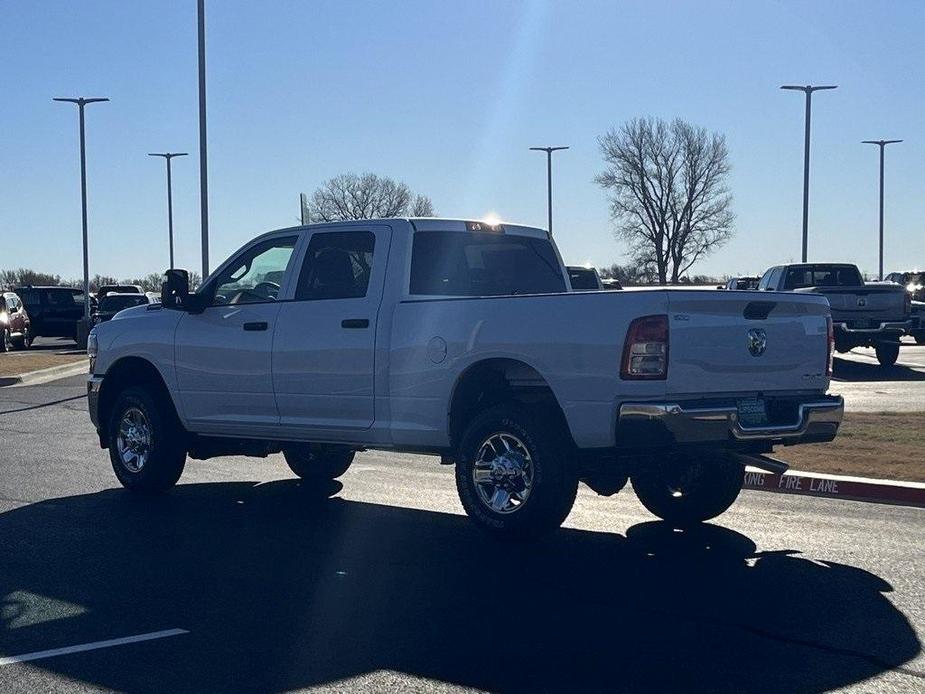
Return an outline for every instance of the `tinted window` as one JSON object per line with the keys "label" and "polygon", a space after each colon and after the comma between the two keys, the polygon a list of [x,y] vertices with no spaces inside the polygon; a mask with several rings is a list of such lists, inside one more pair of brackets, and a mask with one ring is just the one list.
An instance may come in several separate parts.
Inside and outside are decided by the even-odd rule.
{"label": "tinted window", "polygon": [[28,305],[36,306],[41,303],[39,292],[35,290],[30,289],[28,290],[20,290],[18,293],[23,302]]}
{"label": "tinted window", "polygon": [[46,294],[48,303],[57,307],[72,307],[76,305],[82,306],[84,301],[84,295],[82,291],[63,289],[65,290],[47,290]]}
{"label": "tinted window", "polygon": [[358,298],[366,296],[372,268],[375,241],[375,237],[371,232],[362,231],[358,232],[332,232],[314,233],[307,250],[296,293],[296,300],[308,300],[350,298]]}
{"label": "tinted window", "polygon": [[594,290],[599,289],[597,277],[593,269],[586,268],[569,268],[568,272],[572,290]]}
{"label": "tinted window", "polygon": [[419,295],[476,296],[554,293],[566,291],[564,277],[551,243],[546,239],[490,233],[443,232],[419,232],[414,234],[410,292]]}
{"label": "tinted window", "polygon": [[248,249],[232,261],[221,273],[216,280],[213,304],[230,304],[261,303],[276,300],[282,279],[294,248],[297,236],[269,240]]}
{"label": "tinted window", "polygon": [[844,287],[863,286],[864,282],[857,268],[850,266],[809,266],[807,267],[792,267],[787,270],[784,288],[789,290],[810,287]]}
{"label": "tinted window", "polygon": [[99,308],[102,311],[120,311],[126,308],[148,303],[147,299],[144,295],[130,294],[108,294],[100,301]]}

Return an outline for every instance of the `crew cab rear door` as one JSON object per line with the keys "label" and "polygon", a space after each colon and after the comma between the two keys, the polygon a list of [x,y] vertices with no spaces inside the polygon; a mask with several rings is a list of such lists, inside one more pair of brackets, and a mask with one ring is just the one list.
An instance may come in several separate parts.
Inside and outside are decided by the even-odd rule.
{"label": "crew cab rear door", "polygon": [[384,224],[358,224],[314,231],[306,244],[293,299],[281,305],[273,345],[273,380],[281,426],[302,439],[310,430],[315,438],[336,439],[338,433],[367,429],[374,421],[374,381],[376,332],[392,230]]}

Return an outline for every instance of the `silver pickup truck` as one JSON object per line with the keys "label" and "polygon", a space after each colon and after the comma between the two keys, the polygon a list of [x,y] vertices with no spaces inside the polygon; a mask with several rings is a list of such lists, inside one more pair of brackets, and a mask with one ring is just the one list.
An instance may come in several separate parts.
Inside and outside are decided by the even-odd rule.
{"label": "silver pickup truck", "polygon": [[824,295],[830,303],[835,339],[835,350],[842,354],[856,347],[874,347],[881,366],[892,366],[898,358],[901,337],[912,330],[911,312],[911,298],[905,288],[892,283],[866,284],[856,265],[831,263],[777,265],[766,271],[759,282],[758,290],[773,291],[789,291]]}

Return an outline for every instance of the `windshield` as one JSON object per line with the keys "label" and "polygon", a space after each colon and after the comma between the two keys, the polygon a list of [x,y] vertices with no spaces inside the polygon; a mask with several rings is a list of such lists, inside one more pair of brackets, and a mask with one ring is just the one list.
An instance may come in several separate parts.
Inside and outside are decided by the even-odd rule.
{"label": "windshield", "polygon": [[857,267],[845,265],[818,265],[816,266],[803,266],[791,267],[787,271],[784,288],[788,290],[812,287],[856,287],[865,285]]}
{"label": "windshield", "polygon": [[116,312],[131,307],[148,303],[145,295],[131,294],[109,294],[101,300],[98,310],[108,312]]}
{"label": "windshield", "polygon": [[562,271],[551,242],[546,239],[482,232],[419,232],[414,235],[411,274],[410,293],[418,295],[483,296],[553,293],[566,292],[566,287]]}

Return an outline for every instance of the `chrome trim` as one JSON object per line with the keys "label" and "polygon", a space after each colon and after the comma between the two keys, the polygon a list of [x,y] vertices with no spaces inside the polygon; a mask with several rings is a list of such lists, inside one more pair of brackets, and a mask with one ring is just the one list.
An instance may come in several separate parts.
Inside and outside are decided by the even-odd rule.
{"label": "chrome trim", "polygon": [[891,330],[895,330],[905,332],[911,329],[913,321],[909,320],[900,322],[896,321],[884,322],[880,322],[879,327],[871,328],[849,328],[845,322],[833,322],[834,329],[849,333],[876,333]]}
{"label": "chrome trim", "polygon": [[743,426],[739,420],[738,411],[735,406],[685,409],[680,403],[625,403],[620,406],[619,418],[620,424],[629,424],[635,421],[655,420],[662,422],[678,443],[718,441],[728,440],[730,435],[735,439],[744,441],[785,439],[789,440],[804,437],[813,429],[822,429],[818,433],[826,437],[830,430],[832,439],[842,419],[844,410],[844,402],[842,396],[824,396],[820,398],[799,403],[797,420],[794,424],[756,427]]}

